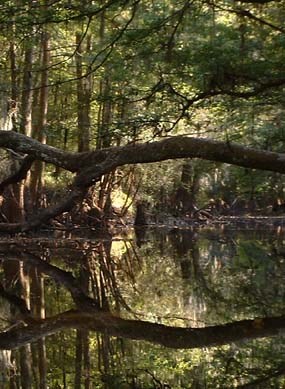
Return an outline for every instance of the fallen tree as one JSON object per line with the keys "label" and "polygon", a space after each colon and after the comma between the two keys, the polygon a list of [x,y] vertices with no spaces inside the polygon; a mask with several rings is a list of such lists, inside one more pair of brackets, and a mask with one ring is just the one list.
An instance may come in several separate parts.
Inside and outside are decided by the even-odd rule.
{"label": "fallen tree", "polygon": [[0,223],[0,231],[10,233],[23,232],[34,229],[63,213],[69,211],[84,198],[89,187],[93,185],[104,175],[118,167],[130,164],[149,163],[172,159],[187,158],[197,158],[225,163],[253,169],[258,169],[281,173],[285,173],[285,154],[256,149],[229,142],[183,136],[177,136],[150,143],[142,143],[78,153],[65,151],[48,145],[42,144],[36,140],[21,134],[11,131],[0,131],[0,148],[11,150],[23,156],[12,174],[2,175],[1,190],[9,184],[18,182],[23,179],[34,161],[42,161],[64,169],[75,174],[73,181],[70,185],[67,195],[58,203],[42,210],[36,215],[22,223]]}

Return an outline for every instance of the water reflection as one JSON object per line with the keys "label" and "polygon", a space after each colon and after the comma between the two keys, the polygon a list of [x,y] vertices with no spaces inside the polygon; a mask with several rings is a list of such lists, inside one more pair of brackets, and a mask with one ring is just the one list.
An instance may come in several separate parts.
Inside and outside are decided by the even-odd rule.
{"label": "water reflection", "polygon": [[0,387],[21,388],[208,388],[250,387],[283,387],[284,352],[282,332],[285,327],[285,289],[284,284],[285,266],[284,231],[212,229],[165,230],[141,230],[136,238],[131,234],[119,239],[96,240],[91,237],[74,237],[70,239],[55,238],[0,240],[1,273],[0,278],[0,368],[2,372]]}

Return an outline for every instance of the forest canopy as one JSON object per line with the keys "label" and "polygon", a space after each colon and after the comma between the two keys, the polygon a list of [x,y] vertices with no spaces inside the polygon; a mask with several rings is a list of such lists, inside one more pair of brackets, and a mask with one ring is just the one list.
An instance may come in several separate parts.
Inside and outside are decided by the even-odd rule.
{"label": "forest canopy", "polygon": [[[99,222],[115,210],[122,216],[138,196],[171,212],[188,214],[212,198],[230,206],[240,198],[255,209],[283,201],[284,170],[284,90],[285,80],[284,61],[285,5],[283,1],[144,1],[81,1],[40,1],[5,1],[0,7],[1,34],[0,41],[2,51],[0,85],[1,129],[0,133],[1,183],[2,198],[0,230],[12,233],[36,228],[55,219],[64,224],[64,215],[76,208]],[[123,205],[119,211],[113,203],[113,195],[117,190],[123,195]],[[168,160],[181,159],[167,164],[152,165],[150,174],[147,166],[133,167],[139,164]],[[196,162],[195,158],[214,161],[210,164]]]}

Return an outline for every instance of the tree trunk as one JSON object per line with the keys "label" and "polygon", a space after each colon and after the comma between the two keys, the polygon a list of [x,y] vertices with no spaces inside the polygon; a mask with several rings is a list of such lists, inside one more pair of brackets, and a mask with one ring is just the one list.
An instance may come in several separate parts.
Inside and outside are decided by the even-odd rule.
{"label": "tree trunk", "polygon": [[138,202],[136,206],[136,213],[135,218],[134,225],[138,227],[147,225],[146,215],[145,208],[145,204],[142,202]]}
{"label": "tree trunk", "polygon": [[[45,128],[47,123],[48,101],[48,68],[50,60],[49,35],[47,31],[43,31],[41,39],[41,53],[42,57],[41,62],[42,69],[41,74],[41,86],[39,100],[39,109],[36,134],[34,134],[36,139],[42,144],[46,144],[46,135]],[[32,171],[30,184],[31,196],[31,201],[33,206],[37,208],[41,196],[44,184],[44,179],[43,175],[44,169],[44,162],[41,160],[37,160],[34,165],[34,169]]]}
{"label": "tree trunk", "polygon": [[84,65],[83,60],[84,56],[88,57],[90,55],[91,45],[91,37],[92,36],[88,35],[86,45],[86,49],[84,53],[83,47],[82,34],[77,32],[76,37],[76,44],[77,48],[76,57],[76,64],[77,86],[77,111],[78,133],[78,152],[89,151],[90,145],[90,108],[92,88],[92,75],[84,76],[84,73],[88,72],[88,66]]}
{"label": "tree trunk", "polygon": [[22,90],[20,112],[20,132],[28,136],[32,136],[32,113],[33,91],[33,86],[32,69],[34,53],[34,48],[31,40],[27,41],[27,46],[25,50],[24,61],[23,77],[22,84]]}
{"label": "tree trunk", "polygon": [[[16,121],[18,105],[18,81],[16,63],[16,57],[15,44],[13,39],[11,40],[9,53],[10,57],[11,96],[10,99],[4,98],[3,104],[6,105],[6,112],[2,112],[2,116],[3,128],[11,129],[16,130]],[[5,215],[9,221],[14,222],[24,222],[24,209],[23,186],[22,182],[18,184],[11,185],[6,189],[4,193],[5,203],[4,205]],[[11,156],[11,160],[13,160],[13,156]]]}
{"label": "tree trunk", "polygon": [[174,205],[176,210],[180,214],[184,215],[188,213],[191,214],[195,208],[195,200],[199,186],[199,176],[194,169],[192,160],[187,160],[182,166],[182,171],[179,186],[176,192],[175,197],[175,203]]}

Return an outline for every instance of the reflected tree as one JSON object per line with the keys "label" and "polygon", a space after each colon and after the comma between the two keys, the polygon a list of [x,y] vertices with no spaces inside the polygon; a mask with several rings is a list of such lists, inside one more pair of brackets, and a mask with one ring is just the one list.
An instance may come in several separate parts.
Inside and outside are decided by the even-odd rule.
{"label": "reflected tree", "polygon": [[[139,249],[128,242],[122,242],[123,254],[113,255],[110,241],[98,242],[85,239],[62,240],[42,239],[40,248],[38,242],[21,237],[17,242],[12,240],[2,241],[0,247],[1,258],[8,269],[19,260],[24,264],[33,285],[33,277],[44,281],[45,294],[52,293],[51,302],[45,302],[46,317],[31,309],[22,291],[7,283],[0,288],[1,296],[16,314],[0,334],[0,347],[4,350],[10,349],[14,350],[32,343],[32,350],[40,339],[46,338],[46,348],[54,353],[56,361],[60,361],[60,369],[54,369],[53,378],[47,372],[47,381],[62,382],[66,388],[78,385],[89,387],[96,379],[104,389],[125,384],[131,387],[131,381],[138,387],[145,387],[142,382],[149,383],[149,387],[165,385],[170,376],[164,378],[165,371],[173,371],[176,387],[186,388],[189,381],[192,386],[201,382],[206,368],[198,349],[210,346],[212,360],[206,379],[213,383],[208,387],[228,387],[233,377],[239,385],[281,379],[283,354],[282,342],[277,353],[273,335],[280,337],[284,329],[285,319],[280,305],[269,315],[260,316],[253,305],[250,319],[236,320],[233,314],[230,321],[225,313],[217,325],[217,314],[221,315],[222,310],[214,312],[207,311],[207,321],[214,323],[195,326],[178,326],[175,318],[171,325],[142,320],[136,306],[130,303],[126,289],[129,282],[135,290],[140,273],[146,271],[145,262],[156,260],[155,251],[149,241]],[[176,255],[172,248],[179,239],[186,241],[178,253],[182,261],[188,256],[191,263],[191,271],[181,273],[181,262],[172,259],[173,263],[180,271],[180,282],[187,281],[193,282],[197,275],[199,284],[202,276],[209,290],[220,291],[211,270],[209,259],[205,257],[206,236],[213,238],[213,233],[206,231],[202,239],[194,230],[181,237],[176,233],[171,236],[163,235],[165,240],[164,262],[167,266],[166,257]],[[233,260],[231,264],[222,262],[217,279],[227,276],[232,283],[231,274],[238,274],[240,262]],[[255,353],[250,360],[250,338],[256,344]],[[221,250],[225,250],[226,234],[220,238]],[[41,375],[32,375],[32,382],[39,385]],[[194,272],[192,261],[198,262],[200,275]],[[236,300],[238,289],[235,295],[227,296],[229,305]],[[214,369],[225,369],[219,381]],[[266,358],[272,361],[267,370],[262,367]],[[170,350],[175,353],[175,369],[172,365]],[[259,244],[259,251],[254,251],[257,257],[264,254]],[[213,254],[219,255],[217,240]],[[279,354],[280,358],[269,358],[270,348],[273,356]],[[70,366],[75,366],[75,374],[70,374]],[[255,263],[249,262],[247,269],[254,268]],[[234,238],[237,245],[241,238]],[[34,296],[30,301],[35,307]],[[160,304],[165,304],[161,295]],[[94,372],[95,364],[100,368]],[[141,257],[143,252],[149,256]],[[245,263],[242,270],[245,275]],[[161,367],[163,359],[165,368]],[[221,345],[229,345],[220,349]],[[259,287],[253,283],[253,288]],[[180,375],[185,373],[185,379]]]}

